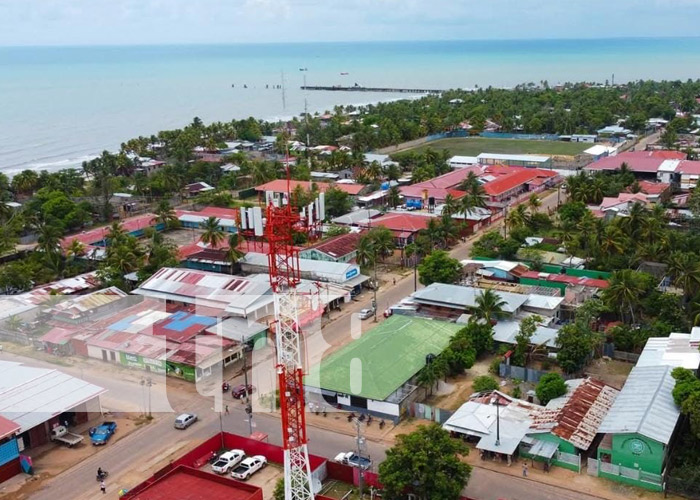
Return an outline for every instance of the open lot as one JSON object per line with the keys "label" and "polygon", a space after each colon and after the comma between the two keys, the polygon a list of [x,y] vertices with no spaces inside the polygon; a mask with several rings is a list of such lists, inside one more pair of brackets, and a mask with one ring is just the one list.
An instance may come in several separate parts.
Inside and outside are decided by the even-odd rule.
{"label": "open lot", "polygon": [[458,138],[444,139],[430,142],[417,147],[412,151],[422,151],[429,147],[435,150],[448,150],[452,155],[477,156],[482,153],[521,154],[533,154],[573,156],[581,153],[590,147],[590,143],[574,143],[559,141],[524,140],[516,139],[497,139],[477,137],[473,138]]}

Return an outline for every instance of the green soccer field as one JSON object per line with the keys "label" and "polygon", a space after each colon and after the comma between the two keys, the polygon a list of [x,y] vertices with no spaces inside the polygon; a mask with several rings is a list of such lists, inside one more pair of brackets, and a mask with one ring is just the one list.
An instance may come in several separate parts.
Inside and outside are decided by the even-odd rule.
{"label": "green soccer field", "polygon": [[591,147],[591,143],[576,143],[557,141],[524,140],[518,139],[498,139],[475,137],[473,138],[455,138],[433,141],[412,149],[414,151],[422,151],[429,147],[435,150],[448,150],[452,155],[469,156],[477,156],[482,153],[523,154],[559,155],[574,156]]}

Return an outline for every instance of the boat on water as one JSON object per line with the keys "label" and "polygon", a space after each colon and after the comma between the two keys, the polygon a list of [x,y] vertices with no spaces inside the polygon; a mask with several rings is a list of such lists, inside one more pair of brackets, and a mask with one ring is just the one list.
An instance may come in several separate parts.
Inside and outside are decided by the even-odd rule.
{"label": "boat on water", "polygon": [[347,72],[341,72],[340,75],[342,76],[346,76],[350,74]]}

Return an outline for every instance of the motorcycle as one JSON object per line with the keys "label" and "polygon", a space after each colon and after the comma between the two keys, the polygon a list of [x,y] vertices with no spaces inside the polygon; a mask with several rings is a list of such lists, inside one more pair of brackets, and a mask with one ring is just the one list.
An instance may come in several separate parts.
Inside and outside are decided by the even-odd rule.
{"label": "motorcycle", "polygon": [[367,419],[367,426],[370,426],[373,420],[373,419],[372,415],[369,415]]}
{"label": "motorcycle", "polygon": [[224,382],[222,385],[222,391],[225,393],[230,390],[230,384],[228,382]]}
{"label": "motorcycle", "polygon": [[356,417],[354,413],[354,412],[347,415],[347,421],[350,422]]}
{"label": "motorcycle", "polygon": [[382,429],[384,428],[385,424],[385,422],[383,418],[382,420],[380,420],[379,424],[379,428]]}
{"label": "motorcycle", "polygon": [[327,416],[327,411],[325,405],[322,410],[322,414],[324,418],[325,417]]}
{"label": "motorcycle", "polygon": [[97,482],[100,482],[104,480],[108,477],[109,473],[108,471],[104,470],[103,469],[101,474],[97,474],[96,477]]}

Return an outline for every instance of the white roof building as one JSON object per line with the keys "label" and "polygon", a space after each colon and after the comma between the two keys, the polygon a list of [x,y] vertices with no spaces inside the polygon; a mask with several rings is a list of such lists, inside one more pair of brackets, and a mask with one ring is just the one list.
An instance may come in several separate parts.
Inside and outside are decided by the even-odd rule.
{"label": "white roof building", "polygon": [[671,377],[672,366],[636,366],[631,372],[625,384],[599,429],[600,433],[621,434],[638,434],[667,445],[670,441],[680,416],[680,412],[673,399],[672,392],[676,381]]}
{"label": "white roof building", "polygon": [[474,156],[461,156],[458,155],[451,157],[448,161],[449,166],[454,169],[457,168],[461,168],[465,167],[478,165],[478,158]]}
{"label": "white roof building", "polygon": [[78,406],[97,398],[107,390],[54,369],[49,369],[30,367],[19,363],[4,361],[0,361],[0,416],[13,421],[22,426],[20,432],[24,432]]}
{"label": "white roof building", "polygon": [[[668,337],[661,337],[649,338],[636,364],[637,367],[654,366],[661,366],[680,367],[695,371],[700,367],[700,352],[698,349],[698,339],[692,339],[693,334],[673,333]],[[700,328],[696,327],[695,330]]]}

